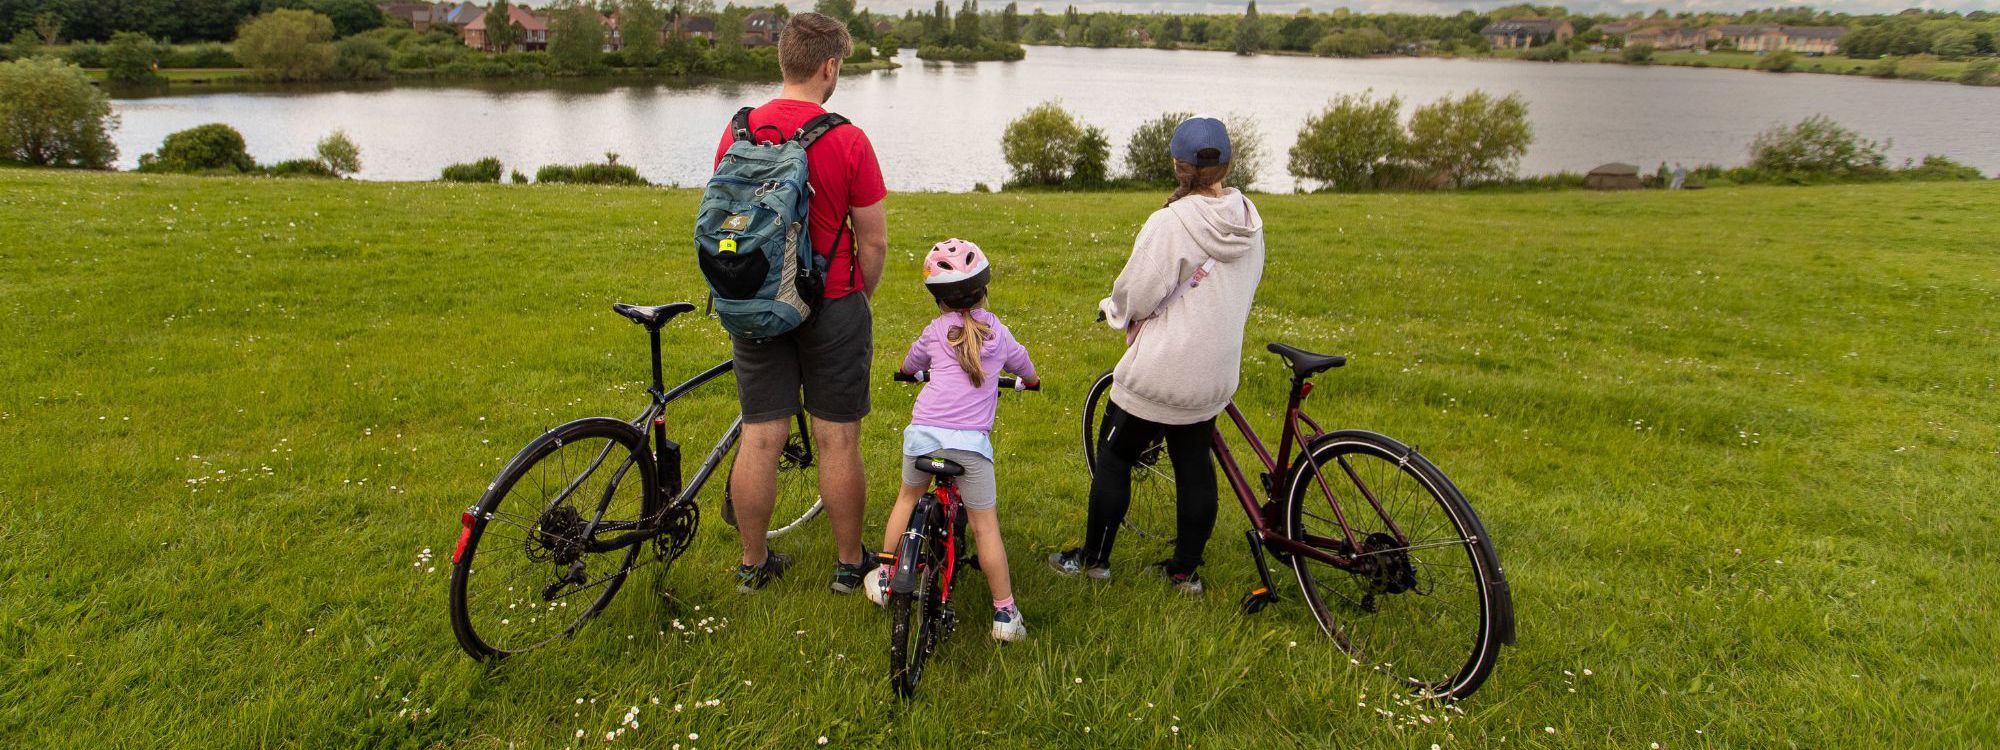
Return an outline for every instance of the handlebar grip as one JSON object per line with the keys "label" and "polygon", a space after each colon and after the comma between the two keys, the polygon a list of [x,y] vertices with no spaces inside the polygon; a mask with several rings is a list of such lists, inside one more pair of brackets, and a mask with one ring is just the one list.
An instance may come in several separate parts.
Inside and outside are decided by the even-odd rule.
{"label": "handlebar grip", "polygon": [[898,382],[906,382],[915,383],[928,382],[929,378],[929,371],[926,370],[915,373],[905,373],[899,371],[893,374],[893,379]]}

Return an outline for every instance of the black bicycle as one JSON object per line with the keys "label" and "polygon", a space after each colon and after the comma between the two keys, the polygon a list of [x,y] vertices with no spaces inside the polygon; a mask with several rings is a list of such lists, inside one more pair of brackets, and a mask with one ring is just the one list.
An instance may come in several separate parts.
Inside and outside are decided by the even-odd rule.
{"label": "black bicycle", "polygon": [[[532,441],[507,463],[477,502],[461,514],[461,535],[454,551],[449,610],[454,632],[462,648],[476,659],[496,659],[539,647],[572,634],[609,603],[634,570],[647,565],[668,566],[684,552],[699,526],[700,514],[695,498],[739,440],[741,417],[734,419],[688,482],[682,482],[682,446],[667,436],[666,406],[733,369],[733,361],[720,362],[670,390],[664,387],[660,329],[677,316],[697,309],[690,303],[657,306],[613,305],[614,311],[645,327],[651,339],[652,375],[648,406],[633,420],[594,416],[560,425]],[[777,519],[797,512],[800,519],[780,529],[789,530],[818,512],[818,498],[811,492],[814,457],[810,433],[802,414],[780,460]]]}
{"label": "black bicycle", "polygon": [[[977,568],[976,557],[968,554],[967,518],[956,483],[964,467],[942,456],[928,456],[913,462],[916,469],[933,476],[934,488],[922,496],[912,512],[907,529],[899,541],[889,583],[889,607],[892,617],[890,655],[892,687],[900,697],[912,697],[931,653],[954,631],[957,619],[951,605],[951,595],[962,567]],[[995,383],[1002,390],[1039,391],[1039,385],[1030,385],[1016,378],[1002,376]],[[926,371],[913,374],[897,373],[893,378],[900,382],[926,382],[930,374]]]}

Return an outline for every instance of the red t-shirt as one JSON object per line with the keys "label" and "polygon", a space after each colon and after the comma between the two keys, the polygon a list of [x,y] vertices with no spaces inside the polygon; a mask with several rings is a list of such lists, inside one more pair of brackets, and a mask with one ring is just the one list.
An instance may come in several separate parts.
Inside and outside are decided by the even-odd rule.
{"label": "red t-shirt", "polygon": [[[826,132],[808,151],[809,182],[814,191],[810,199],[810,235],[816,253],[830,259],[825,298],[840,298],[857,291],[865,282],[854,262],[853,230],[841,231],[852,209],[874,205],[886,197],[886,189],[871,142],[858,126],[844,125]],[[770,143],[780,140],[779,133],[763,126],[773,126],[787,139],[812,118],[826,112],[820,105],[798,100],[775,99],[753,110],[748,119],[756,141]],[[734,140],[731,129],[726,126],[714,159],[717,166]],[[838,247],[833,246],[837,234],[840,238]]]}

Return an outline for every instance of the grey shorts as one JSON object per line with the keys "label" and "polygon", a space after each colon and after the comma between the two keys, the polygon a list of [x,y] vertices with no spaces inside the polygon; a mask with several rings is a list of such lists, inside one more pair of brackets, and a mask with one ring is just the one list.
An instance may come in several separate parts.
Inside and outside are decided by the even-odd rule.
{"label": "grey shorts", "polygon": [[[977,453],[954,449],[942,449],[929,455],[939,455],[960,465],[965,473],[955,479],[964,505],[973,510],[991,510],[997,505],[997,485],[992,462]],[[915,468],[916,462],[921,457],[905,456],[903,460],[903,482],[907,487],[930,486],[933,476]]]}
{"label": "grey shorts", "polygon": [[859,292],[826,301],[796,330],[772,339],[757,342],[732,338],[737,388],[744,422],[751,423],[788,419],[803,410],[821,420],[843,423],[858,422],[870,412],[870,369],[873,355],[872,312],[867,296]]}

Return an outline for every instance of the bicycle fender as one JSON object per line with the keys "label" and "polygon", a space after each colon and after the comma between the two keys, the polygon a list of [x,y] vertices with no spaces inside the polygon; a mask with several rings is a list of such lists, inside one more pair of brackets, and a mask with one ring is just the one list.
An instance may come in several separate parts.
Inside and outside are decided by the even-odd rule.
{"label": "bicycle fender", "polygon": [[890,591],[895,594],[911,594],[915,589],[919,574],[918,566],[926,539],[924,532],[924,519],[928,518],[936,501],[934,496],[926,494],[919,502],[910,517],[909,527],[899,541],[896,562],[890,577]]}

